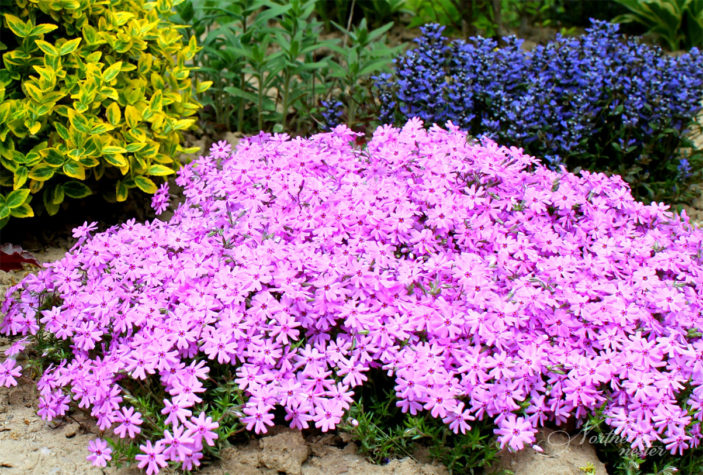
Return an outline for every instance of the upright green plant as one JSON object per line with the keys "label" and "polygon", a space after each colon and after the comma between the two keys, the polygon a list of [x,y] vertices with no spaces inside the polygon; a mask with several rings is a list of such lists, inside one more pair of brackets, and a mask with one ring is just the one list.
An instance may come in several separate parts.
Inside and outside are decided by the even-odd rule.
{"label": "upright green plant", "polygon": [[[32,217],[36,210],[43,209],[52,215],[58,212],[65,198],[83,198],[102,188],[96,185],[108,183],[112,191],[107,198],[123,202],[133,187],[152,194],[158,189],[152,178],[171,174],[177,165],[173,157],[182,150],[179,134],[193,125],[192,115],[201,107],[192,97],[193,87],[187,63],[199,49],[193,37],[186,45],[174,25],[162,19],[177,1],[163,0],[143,3],[132,0],[81,2],[74,0],[0,0],[0,51],[3,57],[0,72],[0,229],[13,217]],[[43,206],[30,205],[32,198],[41,192]],[[205,90],[205,86],[196,86],[195,91]]]}
{"label": "upright green plant", "polygon": [[351,20],[347,27],[360,24],[361,20],[365,19],[367,23],[374,27],[378,27],[394,20],[403,13],[410,13],[405,6],[406,0],[316,0],[315,11],[320,20],[324,23],[326,28],[332,29],[334,23],[342,24],[349,20]]}
{"label": "upright green plant", "polygon": [[[233,1],[209,0],[200,5],[187,1],[178,11],[183,22],[193,22],[188,28],[195,34],[203,37],[202,50],[193,60],[200,77],[213,82],[212,92],[200,99],[214,112],[214,122],[226,130],[235,124],[238,130],[247,132],[263,129],[301,127],[300,118],[309,119],[310,112],[324,86],[320,80],[321,72],[327,65],[327,58],[317,54],[324,48],[334,45],[334,40],[320,41],[321,23],[314,18],[315,1],[237,0]],[[291,111],[298,111],[298,116],[291,117]]]}
{"label": "upright green plant", "polygon": [[282,130],[287,130],[289,109],[295,104],[297,110],[309,110],[314,105],[316,92],[314,86],[315,73],[326,67],[328,63],[325,59],[315,60],[313,53],[323,47],[332,48],[335,44],[334,40],[320,41],[319,34],[321,30],[321,23],[313,18],[315,7],[315,0],[290,0],[285,7],[274,4],[273,8],[282,8],[283,14],[280,20],[280,27],[274,30],[276,45],[280,50],[280,55],[273,55],[270,60],[273,64],[274,69],[280,69],[281,73],[278,77],[277,89],[280,107],[277,123],[281,124]]}
{"label": "upright green plant", "polygon": [[618,16],[612,20],[616,23],[638,23],[642,25],[668,48],[673,51],[683,49],[687,50],[695,46],[703,46],[703,0],[616,0],[617,3],[627,8],[631,12]]}
{"label": "upright green plant", "polygon": [[[371,75],[390,68],[393,56],[401,49],[385,46],[385,35],[392,25],[391,23],[370,32],[365,19],[349,30],[333,22],[344,34],[344,39],[320,39],[323,24],[315,18],[316,0],[257,0],[237,0],[230,2],[219,0],[208,0],[203,3],[184,2],[178,9],[179,19],[188,33],[201,38],[202,50],[192,59],[199,78],[213,86],[199,98],[206,108],[202,117],[216,128],[249,132],[261,130],[285,131],[294,134],[310,133],[318,128],[320,112],[324,116],[325,111],[319,107],[320,99],[341,95],[347,108],[347,124],[359,125],[360,110],[377,104],[371,93]],[[376,111],[360,115],[378,116]]]}
{"label": "upright green plant", "polygon": [[383,71],[390,71],[393,57],[402,51],[403,45],[395,47],[388,47],[385,35],[394,23],[389,23],[370,32],[367,26],[366,19],[362,19],[359,25],[354,27],[351,31],[335,23],[333,24],[345,35],[341,46],[337,44],[329,48],[338,55],[329,63],[330,71],[329,76],[336,81],[332,90],[337,93],[346,110],[346,122],[349,127],[366,126],[365,122],[358,124],[360,110],[374,104],[372,91],[373,83],[371,76]]}
{"label": "upright green plant", "polygon": [[438,23],[448,28],[451,33],[465,37],[479,33],[485,36],[496,36],[502,33],[502,15],[504,2],[510,4],[513,0],[479,0],[473,1],[451,0],[406,0],[406,7],[413,13],[413,18],[408,26],[412,28],[429,23]]}
{"label": "upright green plant", "polygon": [[183,2],[176,7],[177,14],[174,18],[185,29],[186,34],[200,39],[201,48],[192,61],[198,78],[205,79],[212,84],[207,93],[200,94],[198,99],[210,113],[208,117],[228,131],[234,126],[235,115],[238,130],[243,130],[244,112],[244,102],[231,97],[224,89],[228,87],[242,88],[244,81],[244,72],[245,62],[244,57],[236,52],[236,48],[247,47],[255,43],[259,40],[263,18],[258,18],[251,22],[250,17],[260,7],[247,0],[224,1],[220,0],[206,0],[202,2],[193,2],[189,0]]}

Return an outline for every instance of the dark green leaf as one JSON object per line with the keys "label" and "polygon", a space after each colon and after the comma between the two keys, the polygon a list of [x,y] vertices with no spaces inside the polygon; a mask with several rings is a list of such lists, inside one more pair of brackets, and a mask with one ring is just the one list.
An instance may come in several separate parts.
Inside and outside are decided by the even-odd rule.
{"label": "dark green leaf", "polygon": [[66,196],[77,199],[83,198],[92,194],[92,192],[89,187],[84,184],[80,182],[75,180],[71,180],[63,184],[63,190]]}

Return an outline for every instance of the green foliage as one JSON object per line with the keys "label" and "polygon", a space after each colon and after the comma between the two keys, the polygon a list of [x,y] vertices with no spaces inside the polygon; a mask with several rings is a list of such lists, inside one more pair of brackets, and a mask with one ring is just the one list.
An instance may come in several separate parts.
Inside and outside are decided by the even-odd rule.
{"label": "green foliage", "polygon": [[450,473],[479,473],[491,466],[496,459],[498,448],[491,424],[481,421],[473,421],[471,430],[464,434],[454,434],[442,420],[434,418],[426,412],[413,416],[403,413],[395,404],[397,400],[391,379],[382,371],[372,371],[368,384],[364,386],[358,399],[349,409],[347,421],[339,427],[352,434],[359,445],[359,451],[375,463],[384,463],[390,458],[411,457],[420,446],[428,448],[430,457],[446,466]]}
{"label": "green foliage", "polygon": [[593,0],[537,0],[534,2],[530,1],[525,3],[534,3],[538,4],[538,13],[536,16],[536,23],[545,26],[555,27],[562,30],[570,32],[570,36],[576,34],[574,28],[577,27],[586,28],[590,26],[590,19],[609,21],[616,16],[626,12],[626,9],[621,5],[613,1]]}
{"label": "green foliage", "polygon": [[411,13],[405,7],[406,0],[317,0],[315,8],[315,11],[320,20],[324,23],[327,29],[331,29],[334,23],[342,24],[349,28],[353,25],[359,25],[362,20],[366,20],[367,23],[373,27],[379,27],[389,22],[396,20],[398,16],[404,13]]}
{"label": "green foliage", "polygon": [[[174,173],[174,154],[185,151],[180,144],[180,132],[192,127],[199,105],[193,100],[189,67],[184,64],[199,51],[194,37],[185,46],[176,26],[160,18],[172,8],[173,0],[160,0],[143,3],[132,0],[81,2],[77,0],[0,0],[0,51],[3,55],[0,76],[0,227],[4,226],[10,217],[30,217],[41,208],[53,216],[66,198],[81,199],[99,190],[97,184],[110,186],[109,198],[124,202],[130,189],[137,187],[146,192],[155,191],[156,187],[151,177]],[[31,205],[32,198],[41,192],[41,198]]]}
{"label": "green foliage", "polygon": [[[459,1],[451,0],[406,0],[406,6],[412,13],[412,19],[407,27],[414,28],[429,23],[438,23],[448,28],[448,33],[462,33],[462,18],[470,24],[474,21],[473,13],[473,9],[469,12],[469,16],[465,16]],[[478,10],[484,12],[487,5],[487,0],[480,0],[478,4]],[[467,2],[467,7],[472,7],[472,2]]]}
{"label": "green foliage", "polygon": [[329,73],[325,75],[326,82],[332,85],[331,89],[332,95],[336,95],[345,108],[345,114],[341,119],[351,128],[358,128],[362,129],[370,127],[371,117],[378,116],[372,91],[373,83],[371,77],[383,71],[387,70],[392,63],[392,58],[402,51],[402,46],[392,47],[388,46],[384,36],[394,23],[389,23],[370,32],[365,19],[362,19],[359,25],[355,27],[350,31],[334,22],[334,25],[345,34],[342,46],[334,45],[329,48],[338,55],[329,64]]}
{"label": "green foliage", "polygon": [[177,7],[178,21],[187,25],[187,33],[201,39],[202,50],[192,58],[200,80],[213,86],[198,98],[205,107],[201,116],[208,131],[215,132],[234,129],[247,133],[265,130],[302,134],[315,131],[320,100],[334,94],[344,94],[352,118],[356,117],[360,104],[374,103],[369,92],[371,87],[370,76],[384,69],[389,70],[396,50],[384,46],[384,34],[391,25],[369,32],[365,20],[346,35],[345,42],[350,41],[350,47],[339,47],[340,39],[321,39],[322,23],[315,18],[316,0],[303,0],[207,0],[203,2],[186,1]]}
{"label": "green foliage", "polygon": [[193,64],[198,68],[198,76],[213,83],[211,90],[200,98],[210,115],[204,117],[226,130],[252,131],[270,128],[277,124],[281,128],[290,127],[289,116],[291,108],[304,116],[310,110],[321,87],[319,75],[326,62],[314,58],[314,52],[333,43],[320,40],[321,24],[313,18],[315,0],[285,2],[241,0],[208,0],[196,3],[187,0],[177,10],[183,22],[190,23],[189,30],[201,39],[202,50],[194,58]]}
{"label": "green foliage", "polygon": [[687,50],[695,46],[703,46],[703,0],[616,0],[617,3],[627,8],[630,12],[616,17],[612,22],[625,23],[638,23],[644,26],[649,34],[657,38],[664,46],[673,51],[683,49]]}
{"label": "green foliage", "polygon": [[529,18],[533,18],[550,6],[553,1],[547,0],[481,0],[473,1],[451,0],[406,0],[406,6],[412,12],[413,18],[408,27],[415,27],[429,23],[437,23],[446,27],[448,33],[465,37],[478,34],[489,37],[497,37],[505,33],[505,28],[517,28]]}

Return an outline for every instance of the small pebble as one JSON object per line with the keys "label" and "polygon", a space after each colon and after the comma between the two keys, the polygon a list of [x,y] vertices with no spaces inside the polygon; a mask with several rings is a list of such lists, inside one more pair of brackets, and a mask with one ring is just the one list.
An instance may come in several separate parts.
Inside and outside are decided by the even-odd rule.
{"label": "small pebble", "polygon": [[74,423],[67,425],[64,430],[64,436],[67,438],[71,438],[75,436],[78,432],[80,425],[77,423]]}

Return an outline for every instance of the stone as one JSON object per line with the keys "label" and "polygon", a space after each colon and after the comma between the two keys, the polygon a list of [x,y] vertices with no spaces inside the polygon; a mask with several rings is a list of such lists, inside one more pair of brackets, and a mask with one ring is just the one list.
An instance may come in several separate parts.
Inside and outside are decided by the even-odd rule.
{"label": "stone", "polygon": [[306,444],[302,435],[299,431],[287,430],[278,434],[261,439],[260,444],[262,450],[261,457],[261,463],[268,468],[291,475],[300,475],[302,465],[310,455],[310,447]]}
{"label": "stone", "polygon": [[248,445],[244,446],[229,447],[221,451],[221,460],[218,467],[228,473],[237,473],[238,475],[247,474],[260,474],[265,472],[260,469],[261,461],[261,453],[259,449],[259,444],[255,441],[251,441]]}
{"label": "stone", "polygon": [[588,441],[588,437],[578,436],[571,436],[565,431],[542,428],[536,433],[537,445],[544,449],[541,453],[528,446],[518,453],[511,453],[505,450],[498,454],[498,460],[487,473],[500,473],[505,470],[510,470],[516,475],[584,475],[586,467],[592,466],[596,470],[590,473],[597,475],[608,475],[605,466],[598,458],[594,448]]}
{"label": "stone", "polygon": [[231,146],[233,151],[235,149],[238,143],[244,136],[245,135],[240,132],[226,132],[224,135],[223,140],[226,140]]}
{"label": "stone", "polygon": [[80,426],[79,424],[74,422],[74,423],[69,424],[64,427],[63,433],[66,438],[71,438],[75,436],[78,432],[80,430]]}

